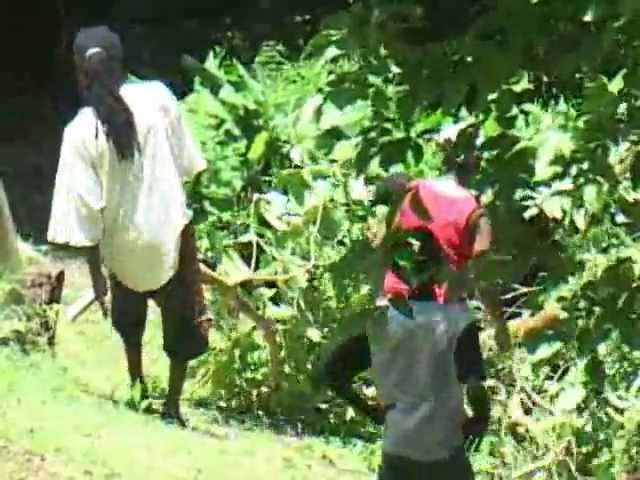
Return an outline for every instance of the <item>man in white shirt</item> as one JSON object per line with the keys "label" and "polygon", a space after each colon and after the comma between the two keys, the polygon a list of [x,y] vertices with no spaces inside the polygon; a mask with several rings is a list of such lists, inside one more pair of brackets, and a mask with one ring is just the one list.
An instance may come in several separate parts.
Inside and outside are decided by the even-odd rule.
{"label": "man in white shirt", "polygon": [[94,27],[80,30],[74,42],[74,54],[80,91],[86,104],[65,128],[54,193],[48,236],[50,242],[86,250],[93,287],[104,312],[107,283],[101,269],[102,261],[110,272],[112,292],[112,322],[124,342],[132,385],[138,383],[146,391],[142,366],[142,341],[146,320],[148,299],[153,298],[162,310],[164,349],[171,361],[169,385],[163,416],[184,425],[179,406],[188,362],[208,351],[208,332],[211,322],[206,316],[193,228],[183,184],[205,169],[206,163],[188,131],[174,95],[160,82],[125,83],[126,77],[122,63],[123,50],[118,36],[105,27]]}

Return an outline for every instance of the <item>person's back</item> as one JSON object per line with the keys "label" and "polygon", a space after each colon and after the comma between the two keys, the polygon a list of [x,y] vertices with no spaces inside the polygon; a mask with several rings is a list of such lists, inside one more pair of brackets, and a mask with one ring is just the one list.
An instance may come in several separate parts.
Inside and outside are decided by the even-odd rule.
{"label": "person's back", "polygon": [[103,26],[81,29],[74,42],[74,57],[80,92],[86,104],[65,129],[54,191],[48,237],[51,243],[74,247],[85,252],[96,299],[107,315],[106,297],[108,288],[102,265],[107,267],[111,281],[111,314],[113,326],[123,340],[132,384],[140,383],[146,391],[142,366],[142,343],[147,317],[148,300],[152,299],[160,306],[165,353],[170,359],[169,390],[162,415],[183,425],[179,404],[189,362],[208,350],[208,330],[212,322],[206,312],[200,274],[195,235],[183,185],[206,168],[206,163],[185,125],[177,99],[165,86],[158,82],[126,83],[123,62],[124,53],[119,37]]}
{"label": "person's back", "polygon": [[[99,183],[93,191],[102,193],[102,198],[86,199],[103,204],[103,228],[101,245],[105,263],[113,273],[130,288],[139,291],[150,291],[158,288],[170,278],[176,266],[180,233],[191,218],[182,183],[205,165],[201,162],[185,162],[199,157],[184,130],[175,97],[161,82],[150,81],[124,84],[119,92],[133,114],[140,147],[132,161],[121,161],[113,145],[107,138],[93,109],[89,107],[83,108],[65,130],[65,144],[72,143],[76,148],[90,150],[93,154],[91,167],[95,169]],[[95,137],[86,133],[95,131]]]}

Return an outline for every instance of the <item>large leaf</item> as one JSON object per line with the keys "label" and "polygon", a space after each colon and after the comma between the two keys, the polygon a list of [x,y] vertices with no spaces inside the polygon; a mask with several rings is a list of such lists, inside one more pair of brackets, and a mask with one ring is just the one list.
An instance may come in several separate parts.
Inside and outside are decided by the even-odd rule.
{"label": "large leaf", "polygon": [[297,126],[297,131],[304,136],[314,136],[319,128],[317,116],[318,112],[324,101],[324,97],[321,95],[314,95],[305,102],[301,110]]}
{"label": "large leaf", "polygon": [[544,199],[540,205],[545,214],[551,219],[556,220],[562,220],[564,216],[564,211],[565,199],[558,195],[554,195]]}
{"label": "large leaf", "polygon": [[585,398],[587,393],[585,389],[582,385],[572,385],[574,386],[569,386],[562,390],[555,402],[554,409],[560,412],[570,412],[576,410],[581,405]]}
{"label": "large leaf", "polygon": [[569,158],[575,148],[575,142],[571,134],[556,128],[551,128],[541,133],[536,139],[537,151],[535,162],[535,172],[534,181],[540,182],[549,180],[563,171],[562,167],[553,163],[557,158]]}
{"label": "large leaf", "polygon": [[347,161],[353,160],[356,156],[358,152],[360,144],[360,139],[356,138],[355,139],[345,140],[336,143],[331,154],[330,158],[337,161],[341,163]]}
{"label": "large leaf", "polygon": [[365,128],[371,115],[371,110],[369,102],[364,100],[360,100],[340,110],[336,105],[331,102],[326,102],[323,107],[320,122],[320,128],[325,131],[337,128],[342,129],[347,135],[355,136]]}

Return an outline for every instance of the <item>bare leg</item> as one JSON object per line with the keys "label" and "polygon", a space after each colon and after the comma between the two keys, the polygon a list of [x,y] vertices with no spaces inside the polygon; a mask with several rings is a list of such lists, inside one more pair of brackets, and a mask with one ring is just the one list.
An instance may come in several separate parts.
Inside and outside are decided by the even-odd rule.
{"label": "bare leg", "polygon": [[180,401],[184,384],[185,383],[188,364],[188,362],[176,360],[172,359],[170,363],[169,388],[164,408],[163,415],[164,418],[174,420],[180,425],[184,427],[186,424],[181,414],[180,407]]}
{"label": "bare leg", "polygon": [[141,400],[146,400],[148,397],[148,392],[144,378],[143,372],[142,355],[142,350],[141,346],[130,346],[126,345],[125,347],[128,369],[132,387],[135,387],[139,382],[141,386]]}

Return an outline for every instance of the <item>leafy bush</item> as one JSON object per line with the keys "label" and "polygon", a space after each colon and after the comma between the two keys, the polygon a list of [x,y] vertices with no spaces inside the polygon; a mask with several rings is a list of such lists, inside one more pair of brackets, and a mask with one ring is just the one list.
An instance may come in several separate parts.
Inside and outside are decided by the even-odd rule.
{"label": "leafy bush", "polygon": [[402,118],[397,113],[407,93],[389,59],[367,60],[332,47],[329,33],[315,41],[299,60],[288,60],[282,48],[267,44],[249,70],[224,56],[224,52],[214,51],[202,68],[193,94],[185,100],[185,106],[211,167],[193,188],[191,196],[199,226],[200,243],[208,257],[217,261],[217,271],[227,279],[256,278],[242,291],[264,317],[276,323],[283,350],[287,387],[272,406],[267,354],[251,323],[221,314],[222,336],[202,372],[218,404],[238,410],[285,408],[289,414],[298,406],[314,403],[311,377],[321,347],[349,329],[357,329],[371,312],[372,296],[367,280],[366,259],[372,252],[369,239],[382,212],[373,212],[369,206],[371,181],[385,172],[384,167],[401,159],[400,168],[422,175],[436,172],[440,164],[430,141],[420,138],[420,131],[444,122],[444,116]]}
{"label": "leafy bush", "polygon": [[1,275],[0,280],[0,347],[5,346],[19,347],[25,353],[49,348],[54,338],[59,310],[59,305],[43,305],[28,301],[29,294],[21,284],[20,279],[7,275]]}
{"label": "leafy bush", "polygon": [[[334,337],[359,328],[373,305],[366,267],[376,268],[370,245],[379,213],[370,209],[368,188],[381,174],[398,169],[423,177],[440,172],[445,161],[474,154],[482,161],[480,171],[471,181],[489,212],[497,234],[493,255],[475,266],[477,281],[501,285],[510,318],[525,317],[551,305],[562,313],[561,328],[527,345],[516,344],[511,352],[498,353],[487,335],[495,410],[490,434],[474,453],[476,466],[484,477],[547,478],[613,478],[637,468],[640,351],[637,285],[640,277],[637,236],[639,213],[637,140],[639,104],[637,42],[638,9],[623,1],[604,6],[586,2],[498,2],[467,33],[437,42],[408,45],[406,24],[393,23],[398,9],[381,0],[330,19],[328,25],[347,29],[344,36],[325,32],[314,40],[300,59],[289,59],[281,48],[267,45],[249,68],[215,50],[200,71],[195,91],[184,103],[212,168],[191,190],[202,246],[226,279],[245,279],[238,289],[264,317],[276,323],[287,384],[282,390],[269,386],[269,354],[252,324],[219,307],[221,334],[210,357],[204,360],[199,373],[215,403],[233,410],[298,415],[309,413],[299,405],[322,403],[312,388],[313,365]],[[331,408],[325,430],[351,432],[361,427],[346,410]],[[446,158],[434,141],[433,133],[462,121],[464,126]],[[582,42],[578,54],[564,47]],[[410,12],[418,3],[406,1]]]}

